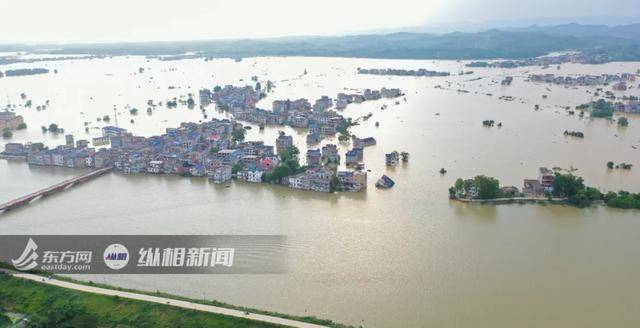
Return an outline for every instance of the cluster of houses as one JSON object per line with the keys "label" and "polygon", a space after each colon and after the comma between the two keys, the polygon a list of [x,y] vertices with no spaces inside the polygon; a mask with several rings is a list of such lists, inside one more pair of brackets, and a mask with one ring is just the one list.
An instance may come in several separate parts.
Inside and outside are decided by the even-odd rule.
{"label": "cluster of houses", "polygon": [[403,163],[407,163],[409,160],[409,153],[407,152],[403,152],[393,151],[393,152],[385,154],[385,164],[388,166],[395,166],[402,160]]}
{"label": "cluster of houses", "polygon": [[629,113],[640,114],[640,100],[626,100],[628,101],[620,102],[616,102],[614,105],[614,109],[619,112]]}
{"label": "cluster of houses", "polygon": [[233,114],[236,120],[249,122],[261,125],[285,125],[297,128],[304,128],[309,130],[306,140],[308,144],[316,144],[320,142],[327,136],[335,135],[338,131],[339,126],[344,122],[344,117],[329,108],[344,109],[348,104],[384,98],[393,98],[401,96],[402,92],[398,89],[364,90],[363,94],[339,94],[335,101],[327,96],[323,96],[316,100],[312,105],[310,101],[304,98],[293,100],[274,100],[272,106],[272,110],[261,109],[256,107],[256,103],[264,97],[263,93],[251,86],[239,87],[228,85],[223,87],[212,90],[205,89],[200,91],[200,99],[202,104],[216,103],[218,107]]}
{"label": "cluster of houses", "polygon": [[386,69],[368,69],[358,68],[357,71],[358,74],[384,75],[407,76],[422,76],[426,77],[437,76],[448,76],[451,74],[448,72],[442,72],[434,71],[423,69],[414,70],[398,69],[384,68]]}
{"label": "cluster of houses", "polygon": [[[272,172],[280,163],[280,154],[294,147],[292,136],[281,134],[276,140],[276,146],[265,145],[263,141],[235,142],[231,137],[234,131],[244,127],[236,121],[214,119],[204,123],[183,123],[177,128],[167,128],[165,134],[148,138],[135,136],[123,129],[115,127],[103,127],[103,137],[109,140],[111,147],[97,150],[89,147],[88,140],[79,140],[74,143],[73,135],[66,136],[66,143],[53,149],[48,149],[41,144],[26,144],[11,143],[6,145],[4,155],[25,156],[28,163],[32,165],[57,166],[76,168],[96,168],[111,167],[124,173],[175,174],[186,176],[209,177],[214,183],[223,183],[234,177],[239,180],[257,183],[263,182],[263,175]],[[366,189],[366,171],[335,171],[340,158],[337,145],[329,144],[319,149],[312,149],[307,152],[307,167],[303,172],[283,178],[281,183],[292,188],[325,192],[336,190],[345,191],[361,191]]]}
{"label": "cluster of houses", "polygon": [[2,131],[6,129],[13,130],[17,129],[19,125],[20,125],[25,122],[24,121],[22,116],[18,115],[17,116],[14,112],[4,111],[0,111],[0,131]]}
{"label": "cluster of houses", "polygon": [[466,64],[467,67],[491,67],[510,68],[530,66],[537,66],[548,67],[552,65],[558,65],[566,63],[593,64],[600,64],[610,62],[612,59],[610,55],[602,53],[596,53],[586,54],[577,52],[575,53],[569,53],[550,56],[545,56],[529,58],[521,60],[506,60],[490,62],[477,61]]}
{"label": "cluster of houses", "polygon": [[[519,196],[526,197],[544,197],[553,193],[554,189],[555,175],[554,171],[545,167],[540,167],[538,173],[537,179],[524,179],[522,191],[517,187],[513,186],[504,186],[500,187],[503,197],[515,197]],[[460,190],[456,190],[455,197],[461,199],[473,199],[478,197],[479,192],[474,179],[468,179],[463,181],[465,186]]]}
{"label": "cluster of houses", "polygon": [[336,98],[335,109],[342,110],[346,108],[348,104],[355,103],[361,103],[366,101],[377,100],[384,98],[396,98],[402,96],[403,94],[401,90],[397,88],[383,88],[379,90],[366,89],[361,93],[349,94],[343,93],[339,93]]}
{"label": "cluster of houses", "polygon": [[540,82],[571,86],[588,86],[605,85],[615,83],[614,89],[623,91],[627,89],[627,85],[626,82],[633,82],[637,78],[636,74],[625,73],[621,74],[586,75],[581,75],[573,77],[571,76],[557,76],[553,74],[534,74],[529,76],[529,80],[533,82]]}

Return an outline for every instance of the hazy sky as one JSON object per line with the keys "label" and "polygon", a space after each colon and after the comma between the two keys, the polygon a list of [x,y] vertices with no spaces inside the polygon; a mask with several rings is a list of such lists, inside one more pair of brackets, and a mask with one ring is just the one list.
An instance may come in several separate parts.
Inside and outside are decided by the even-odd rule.
{"label": "hazy sky", "polygon": [[93,42],[175,40],[270,37],[300,35],[331,35],[433,23],[499,20],[538,17],[569,17],[594,15],[631,16],[640,17],[640,0],[393,0],[388,1],[372,0],[176,0],[169,1],[155,0],[0,0],[0,43],[69,42]]}

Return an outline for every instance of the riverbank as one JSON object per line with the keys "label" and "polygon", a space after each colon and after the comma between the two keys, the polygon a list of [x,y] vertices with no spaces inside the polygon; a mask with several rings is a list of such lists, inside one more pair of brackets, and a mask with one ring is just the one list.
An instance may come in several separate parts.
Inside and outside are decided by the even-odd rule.
{"label": "riverbank", "polygon": [[152,304],[142,301],[123,299],[118,296],[94,295],[87,292],[74,291],[6,274],[0,274],[0,304],[4,311],[24,314],[30,325],[41,326],[57,326],[64,325],[76,327],[112,326],[187,327],[278,327],[279,325],[238,318],[217,314],[193,311],[174,307],[170,305]]}
{"label": "riverbank", "polygon": [[503,204],[544,204],[565,205],[569,204],[568,199],[564,198],[558,198],[536,197],[512,197],[510,198],[481,199],[478,199],[451,198],[452,200],[459,201],[465,203],[488,204],[496,204],[494,205]]}
{"label": "riverbank", "polygon": [[[50,320],[39,318],[50,309],[63,306],[70,309],[74,315],[62,319],[74,321],[80,315],[83,321],[87,320],[102,325],[123,325],[165,327],[274,327],[281,326],[304,327],[346,327],[327,320],[322,320],[311,317],[296,317],[282,314],[239,307],[215,301],[194,300],[162,293],[148,293],[83,282],[63,277],[31,273],[22,273],[6,269],[7,264],[2,264],[0,271],[0,309],[27,314],[31,320]],[[137,315],[106,316],[111,312],[119,312],[114,309],[127,305],[127,310]],[[55,299],[70,300],[64,304],[51,304],[47,297],[44,301],[39,295],[57,295]],[[196,310],[196,316],[184,312],[188,310]],[[120,300],[120,298],[128,299],[133,301]],[[189,317],[188,321],[180,319]]]}

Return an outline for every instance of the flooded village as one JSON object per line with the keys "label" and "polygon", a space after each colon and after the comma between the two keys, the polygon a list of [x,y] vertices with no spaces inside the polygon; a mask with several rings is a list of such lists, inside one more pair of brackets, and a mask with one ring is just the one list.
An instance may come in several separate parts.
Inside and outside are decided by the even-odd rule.
{"label": "flooded village", "polygon": [[[273,111],[256,108],[256,103],[264,96],[258,84],[256,88],[249,86],[241,87],[229,86],[199,90],[201,104],[215,103],[217,107],[232,114],[234,119],[215,119],[201,123],[182,123],[179,127],[166,129],[166,134],[148,137],[136,136],[124,129],[116,126],[106,126],[102,128],[102,136],[92,140],[94,146],[111,145],[108,147],[92,148],[88,140],[83,139],[75,141],[72,134],[65,135],[65,144],[48,150],[42,143],[7,143],[2,155],[8,157],[25,157],[28,165],[55,166],[73,168],[104,168],[109,167],[127,174],[147,173],[152,174],[174,174],[184,176],[207,177],[215,183],[224,183],[234,178],[245,182],[282,184],[291,188],[321,192],[348,191],[365,191],[367,186],[367,174],[364,163],[364,148],[376,144],[375,139],[370,137],[360,139],[347,131],[353,123],[329,108],[334,106],[333,99],[326,96],[317,99],[313,105],[306,99],[273,101]],[[246,127],[237,121],[244,121],[264,125],[289,126],[308,130],[307,144],[318,144],[324,137],[339,134],[353,143],[353,148],[344,154],[346,167],[355,169],[338,171],[338,166],[342,161],[336,145],[328,144],[320,149],[308,149],[306,154],[300,154],[291,137],[282,132],[274,142],[275,146],[266,145],[264,141],[245,141]],[[365,90],[360,94],[337,94],[336,109],[343,109],[349,104],[385,98],[396,98],[402,95],[401,90],[384,88],[380,90]],[[304,156],[306,165],[301,164],[298,156]]]}

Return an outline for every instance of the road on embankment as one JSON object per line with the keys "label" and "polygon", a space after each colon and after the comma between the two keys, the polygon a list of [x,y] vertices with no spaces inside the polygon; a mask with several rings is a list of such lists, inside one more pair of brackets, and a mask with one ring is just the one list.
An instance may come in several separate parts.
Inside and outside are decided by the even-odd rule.
{"label": "road on embankment", "polygon": [[17,278],[26,279],[59,287],[97,294],[111,296],[116,296],[129,299],[156,303],[162,304],[200,311],[213,313],[269,323],[292,327],[311,328],[320,328],[325,326],[272,316],[262,314],[252,313],[211,305],[207,305],[186,301],[137,293],[116,290],[85,285],[27,273],[21,273],[9,270],[0,269],[3,272]]}

